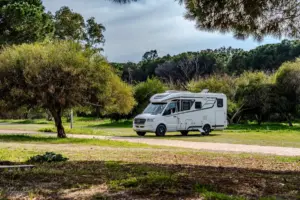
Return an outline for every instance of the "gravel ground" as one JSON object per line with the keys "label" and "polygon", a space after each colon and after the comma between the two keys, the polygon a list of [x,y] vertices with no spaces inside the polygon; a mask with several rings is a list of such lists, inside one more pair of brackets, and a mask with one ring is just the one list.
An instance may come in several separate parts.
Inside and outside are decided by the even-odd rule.
{"label": "gravel ground", "polygon": [[[73,138],[99,139],[106,140],[104,139],[119,141],[124,141],[136,143],[140,143],[152,145],[165,146],[185,148],[200,150],[216,151],[225,152],[236,152],[251,153],[268,154],[284,156],[300,156],[300,148],[279,147],[271,146],[246,145],[240,144],[215,143],[201,142],[194,142],[174,140],[158,139],[152,139],[137,137],[124,137],[104,136],[82,135],[74,135],[69,134],[68,137]],[[0,130],[0,134],[43,134],[47,135],[56,136],[55,134],[47,133],[40,133],[31,131],[9,130]]]}

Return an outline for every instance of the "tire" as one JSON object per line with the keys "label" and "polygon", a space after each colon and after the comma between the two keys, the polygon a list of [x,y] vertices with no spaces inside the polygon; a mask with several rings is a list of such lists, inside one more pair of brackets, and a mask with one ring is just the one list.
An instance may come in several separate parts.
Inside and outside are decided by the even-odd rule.
{"label": "tire", "polygon": [[138,136],[145,136],[146,134],[146,132],[136,132]]}
{"label": "tire", "polygon": [[202,135],[207,136],[210,134],[211,130],[211,128],[209,124],[207,124],[203,126],[203,129],[204,133],[203,131]]}
{"label": "tire", "polygon": [[182,135],[183,136],[187,136],[189,132],[190,131],[180,131]]}
{"label": "tire", "polygon": [[165,136],[166,130],[166,126],[162,124],[158,125],[158,126],[156,130],[156,132],[155,132],[157,137],[161,137]]}

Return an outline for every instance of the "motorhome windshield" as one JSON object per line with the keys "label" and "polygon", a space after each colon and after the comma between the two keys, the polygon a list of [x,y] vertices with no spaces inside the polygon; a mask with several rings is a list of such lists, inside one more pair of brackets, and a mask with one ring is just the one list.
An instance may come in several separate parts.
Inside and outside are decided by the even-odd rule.
{"label": "motorhome windshield", "polygon": [[157,115],[163,112],[164,108],[166,107],[167,103],[151,103],[151,105],[150,103],[144,111],[145,114],[148,114]]}

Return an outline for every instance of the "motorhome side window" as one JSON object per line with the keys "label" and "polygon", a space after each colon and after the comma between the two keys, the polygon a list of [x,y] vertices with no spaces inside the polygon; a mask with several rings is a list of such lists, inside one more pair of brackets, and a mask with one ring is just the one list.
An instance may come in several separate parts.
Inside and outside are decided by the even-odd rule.
{"label": "motorhome side window", "polygon": [[223,99],[217,99],[217,107],[222,108],[223,106]]}
{"label": "motorhome side window", "polygon": [[195,109],[201,109],[202,107],[202,102],[195,102]]}
{"label": "motorhome side window", "polygon": [[185,111],[190,110],[193,104],[193,101],[191,100],[182,100],[181,109],[181,111]]}

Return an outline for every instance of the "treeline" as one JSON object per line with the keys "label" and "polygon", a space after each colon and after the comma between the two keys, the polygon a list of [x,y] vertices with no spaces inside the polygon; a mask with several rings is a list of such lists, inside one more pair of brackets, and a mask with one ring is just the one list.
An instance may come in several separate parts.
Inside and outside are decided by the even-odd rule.
{"label": "treeline", "polygon": [[94,17],[86,19],[79,13],[75,12],[68,7],[64,6],[54,13],[46,12],[42,0],[0,0],[0,49],[6,46],[27,43],[41,42],[47,40],[65,40],[78,42],[95,52],[99,52],[103,50],[101,47],[105,43],[105,39],[103,33],[106,30],[102,23],[97,23]]}
{"label": "treeline", "polygon": [[102,47],[105,41],[103,34],[105,27],[93,18],[84,19],[81,14],[74,12],[69,7],[63,7],[54,13],[46,12],[41,0],[2,0],[0,6],[0,118],[37,118],[41,117],[54,118],[60,138],[65,136],[61,120],[63,114],[67,116],[72,107],[78,115],[98,117],[108,117],[115,120],[131,118],[143,111],[153,94],[163,92],[168,89],[178,89],[199,92],[203,89],[208,89],[212,92],[221,92],[226,94],[229,99],[228,120],[233,123],[250,120],[255,120],[259,123],[266,121],[288,121],[291,125],[293,119],[299,117],[300,71],[300,61],[295,59],[300,56],[300,40],[291,41],[285,40],[278,44],[270,44],[261,46],[249,51],[231,48],[209,49],[196,52],[187,52],[172,56],[167,55],[160,58],[156,49],[146,52],[139,63],[110,63],[101,55]]}
{"label": "treeline", "polygon": [[[272,73],[262,72],[253,72],[247,71],[239,75],[215,74],[205,77],[199,77],[187,82],[186,85],[187,90],[193,92],[200,92],[204,89],[208,89],[212,92],[223,93],[227,95],[228,99],[228,121],[231,123],[238,123],[250,121],[257,121],[258,124],[268,121],[283,122],[288,122],[291,127],[292,125],[292,121],[300,117],[300,111],[299,107],[300,99],[300,59],[293,62],[286,62],[276,71]],[[164,83],[157,78],[148,79],[144,82],[142,82],[134,86],[134,96],[137,102],[137,103],[132,112],[127,115],[114,114],[109,117],[116,120],[125,119],[129,119],[142,112],[148,103],[151,96],[169,89],[176,89],[173,84],[168,83]]]}
{"label": "treeline", "polygon": [[138,63],[129,62],[125,63],[111,63],[116,69],[124,81],[133,84],[145,81],[150,77],[157,77],[164,82],[172,83],[181,87],[186,87],[187,82],[199,77],[206,77],[215,74],[220,74],[239,75],[246,71],[261,71],[270,73],[275,72],[285,61],[293,61],[300,56],[300,41],[296,40],[292,41],[288,40],[284,40],[280,43],[263,45],[249,51],[244,51],[243,49],[225,48],[226,47],[214,50],[209,49],[196,52],[187,52],[172,56],[168,55],[161,57],[159,57],[156,50],[152,50],[144,54],[141,61]]}

